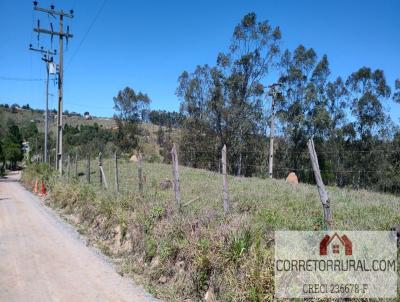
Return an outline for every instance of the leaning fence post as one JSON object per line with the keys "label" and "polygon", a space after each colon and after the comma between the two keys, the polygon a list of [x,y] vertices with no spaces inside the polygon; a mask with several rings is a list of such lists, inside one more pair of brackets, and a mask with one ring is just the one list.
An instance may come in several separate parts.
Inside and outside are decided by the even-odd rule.
{"label": "leaning fence post", "polygon": [[224,145],[222,149],[222,154],[221,158],[222,164],[223,186],[223,203],[224,211],[225,213],[229,212],[230,206],[228,190],[227,171],[227,158],[226,154],[227,152],[226,145]]}
{"label": "leaning fence post", "polygon": [[86,177],[87,183],[90,183],[90,172],[91,174],[90,167],[90,154],[88,154],[87,159],[87,166]]}
{"label": "leaning fence post", "polygon": [[324,216],[324,220],[328,228],[332,227],[331,226],[332,220],[332,215],[330,207],[330,201],[321,176],[320,171],[317,154],[316,153],[314,143],[312,138],[308,140],[307,144],[310,157],[318,190],[320,198],[323,208]]}
{"label": "leaning fence post", "polygon": [[108,188],[108,184],[104,171],[102,166],[100,166],[100,169],[101,175],[103,179],[104,186],[107,190]]}
{"label": "leaning fence post", "polygon": [[118,156],[116,151],[115,154],[115,181],[116,191],[118,194],[119,190],[119,180],[118,163]]}
{"label": "leaning fence post", "polygon": [[179,171],[179,166],[177,152],[175,142],[171,151],[172,158],[173,178],[173,185],[175,197],[175,200],[177,208],[180,210],[180,190]]}
{"label": "leaning fence post", "polygon": [[99,175],[100,185],[101,187],[104,183],[104,186],[107,190],[108,188],[108,183],[104,172],[102,158],[102,152],[100,152],[99,155]]}
{"label": "leaning fence post", "polygon": [[143,191],[143,185],[142,168],[142,157],[140,152],[138,152],[138,181],[139,191],[142,195]]}
{"label": "leaning fence post", "polygon": [[76,154],[75,157],[75,178],[79,179],[78,178],[78,154]]}

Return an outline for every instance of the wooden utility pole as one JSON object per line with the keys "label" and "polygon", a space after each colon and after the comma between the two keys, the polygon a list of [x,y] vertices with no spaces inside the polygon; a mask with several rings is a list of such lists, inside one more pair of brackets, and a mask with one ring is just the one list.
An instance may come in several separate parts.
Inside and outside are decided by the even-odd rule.
{"label": "wooden utility pole", "polygon": [[63,21],[64,17],[73,18],[73,12],[71,9],[69,13],[64,12],[63,10],[57,11],[54,9],[54,5],[51,5],[50,9],[38,7],[38,2],[34,0],[34,10],[46,13],[52,16],[59,16],[59,31],[54,31],[52,24],[50,22],[51,28],[50,30],[40,28],[40,23],[38,20],[38,26],[33,30],[39,34],[41,33],[48,34],[52,37],[55,35],[59,37],[59,61],[58,68],[59,66],[58,76],[58,102],[57,125],[57,130],[56,153],[56,168],[62,176],[62,155],[63,151],[62,146],[62,132],[63,96],[63,41],[65,37],[68,43],[68,39],[73,37],[73,35],[69,33],[69,27],[67,27],[67,32],[63,32]]}
{"label": "wooden utility pole", "polygon": [[281,84],[277,83],[276,83],[269,86],[270,90],[269,94],[271,97],[271,112],[270,131],[270,135],[269,156],[269,165],[268,169],[269,173],[269,178],[273,178],[273,163],[274,143],[274,131],[275,125],[274,127],[275,111],[275,102],[278,95],[277,87],[281,86]]}
{"label": "wooden utility pole", "polygon": [[175,142],[171,151],[172,158],[173,178],[173,185],[175,196],[176,207],[180,210],[180,205],[181,201],[180,194],[180,189],[179,170],[179,166],[177,152]]}
{"label": "wooden utility pole", "polygon": [[223,202],[224,212],[227,213],[228,213],[230,208],[230,204],[228,190],[227,171],[227,149],[225,144],[222,149],[221,159],[222,163],[222,167],[223,185]]}
{"label": "wooden utility pole", "polygon": [[323,209],[324,216],[324,220],[328,228],[332,227],[331,226],[332,220],[332,215],[330,205],[330,201],[321,176],[320,171],[317,154],[316,153],[314,143],[312,137],[307,143],[308,149],[310,156],[312,166],[319,194]]}
{"label": "wooden utility pole", "polygon": [[44,117],[45,122],[45,126],[44,149],[44,162],[47,163],[48,161],[48,100],[49,92],[48,94],[49,84],[49,78],[50,68],[49,64],[54,62],[53,61],[53,55],[56,55],[56,50],[53,52],[48,50],[44,50],[43,46],[39,49],[35,48],[32,47],[32,44],[30,44],[29,50],[41,53],[43,54],[42,60],[46,63],[46,89],[45,93],[46,97],[45,104],[45,119]]}

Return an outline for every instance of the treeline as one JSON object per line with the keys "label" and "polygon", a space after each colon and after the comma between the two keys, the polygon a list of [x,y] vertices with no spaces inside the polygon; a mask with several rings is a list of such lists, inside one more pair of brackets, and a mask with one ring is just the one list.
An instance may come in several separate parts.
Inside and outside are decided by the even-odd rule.
{"label": "treeline", "polygon": [[[16,113],[20,110],[24,110],[29,111],[35,113],[44,114],[45,110],[41,109],[33,108],[28,104],[27,104],[20,106],[21,105],[15,103],[11,104],[3,103],[4,104],[0,104],[0,108],[4,110],[12,113]],[[77,116],[82,117],[82,114],[73,111],[71,112],[67,111],[69,110],[64,110],[66,111],[63,111],[63,115],[68,116]],[[57,110],[53,108],[54,109],[49,109],[49,113],[53,115],[57,115]]]}
{"label": "treeline", "polygon": [[38,130],[35,123],[25,123],[24,125],[20,126],[17,125],[14,120],[10,119],[4,119],[3,115],[4,114],[0,113],[0,175],[4,175],[6,168],[11,169],[16,169],[19,162],[23,160],[24,155],[23,150],[23,141],[29,142],[33,149],[37,148],[37,143],[35,146],[35,142],[37,142],[38,136]]}
{"label": "treeline", "polygon": [[150,110],[148,114],[148,117],[147,122],[149,122],[155,125],[163,126],[167,127],[180,128],[182,125],[184,121],[185,117],[182,113],[176,112],[175,111],[171,112],[164,110]]}
{"label": "treeline", "polygon": [[266,21],[258,21],[254,12],[244,16],[234,30],[229,51],[218,55],[215,66],[201,65],[191,72],[184,71],[179,78],[179,85],[176,92],[181,101],[181,112],[185,117],[182,126],[182,140],[180,146],[181,161],[187,165],[217,170],[219,166],[220,151],[223,145],[227,145],[230,174],[245,176],[265,176],[268,163],[269,126],[271,114],[267,83],[272,83],[271,77],[280,85],[276,99],[276,135],[274,176],[280,178],[295,170],[301,181],[313,182],[306,142],[309,138],[314,137],[324,179],[329,184],[367,188],[395,192],[400,192],[400,131],[385,110],[390,101],[400,102],[400,81],[396,81],[393,95],[382,70],[363,67],[344,77],[332,78],[327,55],[318,56],[314,49],[300,45],[293,50],[282,50],[281,33],[278,27],[274,27]]}

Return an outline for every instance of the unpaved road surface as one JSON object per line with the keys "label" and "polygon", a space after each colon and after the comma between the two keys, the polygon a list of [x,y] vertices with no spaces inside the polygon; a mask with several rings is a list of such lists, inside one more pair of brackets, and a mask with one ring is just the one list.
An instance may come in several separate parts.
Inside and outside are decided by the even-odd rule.
{"label": "unpaved road surface", "polygon": [[39,198],[26,190],[18,183],[19,173],[9,175],[7,179],[0,179],[0,301],[69,301],[155,301],[144,290],[136,286],[129,280],[116,273],[113,267],[88,247],[75,231],[64,223],[48,209],[43,206]]}

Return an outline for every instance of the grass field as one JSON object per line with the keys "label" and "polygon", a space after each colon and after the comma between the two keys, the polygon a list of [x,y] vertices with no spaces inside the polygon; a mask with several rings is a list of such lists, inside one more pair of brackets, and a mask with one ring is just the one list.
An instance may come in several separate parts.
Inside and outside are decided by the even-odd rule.
{"label": "grass field", "polygon": [[[229,194],[235,212],[258,212],[263,209],[271,214],[275,228],[279,229],[308,230],[322,228],[322,210],[316,186],[307,184],[301,184],[297,186],[289,185],[283,180],[252,178],[246,178],[229,176]],[[393,195],[388,195],[367,191],[333,187],[328,187],[334,219],[333,228],[355,230],[361,229],[370,230],[387,230],[400,220],[400,198]],[[220,174],[205,170],[188,168],[180,166],[181,195],[183,204],[195,199],[187,208],[196,212],[202,209],[217,211],[222,210],[222,178]],[[154,163],[143,163],[143,174],[147,180],[143,188],[147,194],[155,194],[161,202],[173,201],[173,190],[161,191],[158,184],[165,179],[172,179],[172,170],[171,165]],[[122,193],[138,194],[137,163],[119,159],[119,171],[120,189]],[[113,159],[103,159],[103,165],[110,191],[115,191],[115,164]],[[92,165],[91,181],[94,186],[99,186],[99,174],[96,160]],[[80,161],[78,172],[86,173],[86,162]],[[79,181],[86,182],[86,176],[81,176]]]}
{"label": "grass field", "polygon": [[[85,176],[80,176],[80,181],[50,176],[51,190],[49,204],[57,208],[80,228],[98,247],[118,261],[121,267],[121,273],[128,274],[145,285],[154,294],[168,301],[182,301],[189,298],[198,302],[211,287],[219,301],[273,301],[273,230],[323,230],[322,211],[316,187],[311,185],[301,184],[294,186],[288,184],[283,180],[229,177],[229,192],[233,210],[227,215],[223,215],[222,198],[222,177],[217,173],[180,166],[181,192],[183,205],[181,214],[175,208],[172,189],[162,190],[159,185],[162,180],[171,178],[171,165],[152,163],[143,163],[143,172],[146,178],[143,195],[139,194],[136,163],[120,160],[121,195],[115,192],[113,160],[104,159],[104,166],[110,189],[99,188],[97,166],[93,164],[92,185],[85,184]],[[400,197],[370,192],[328,187],[333,215],[333,228],[344,230],[388,230],[400,221]],[[36,173],[32,167],[24,173],[25,183],[30,183]],[[84,172],[85,162],[79,162],[79,172]]]}

